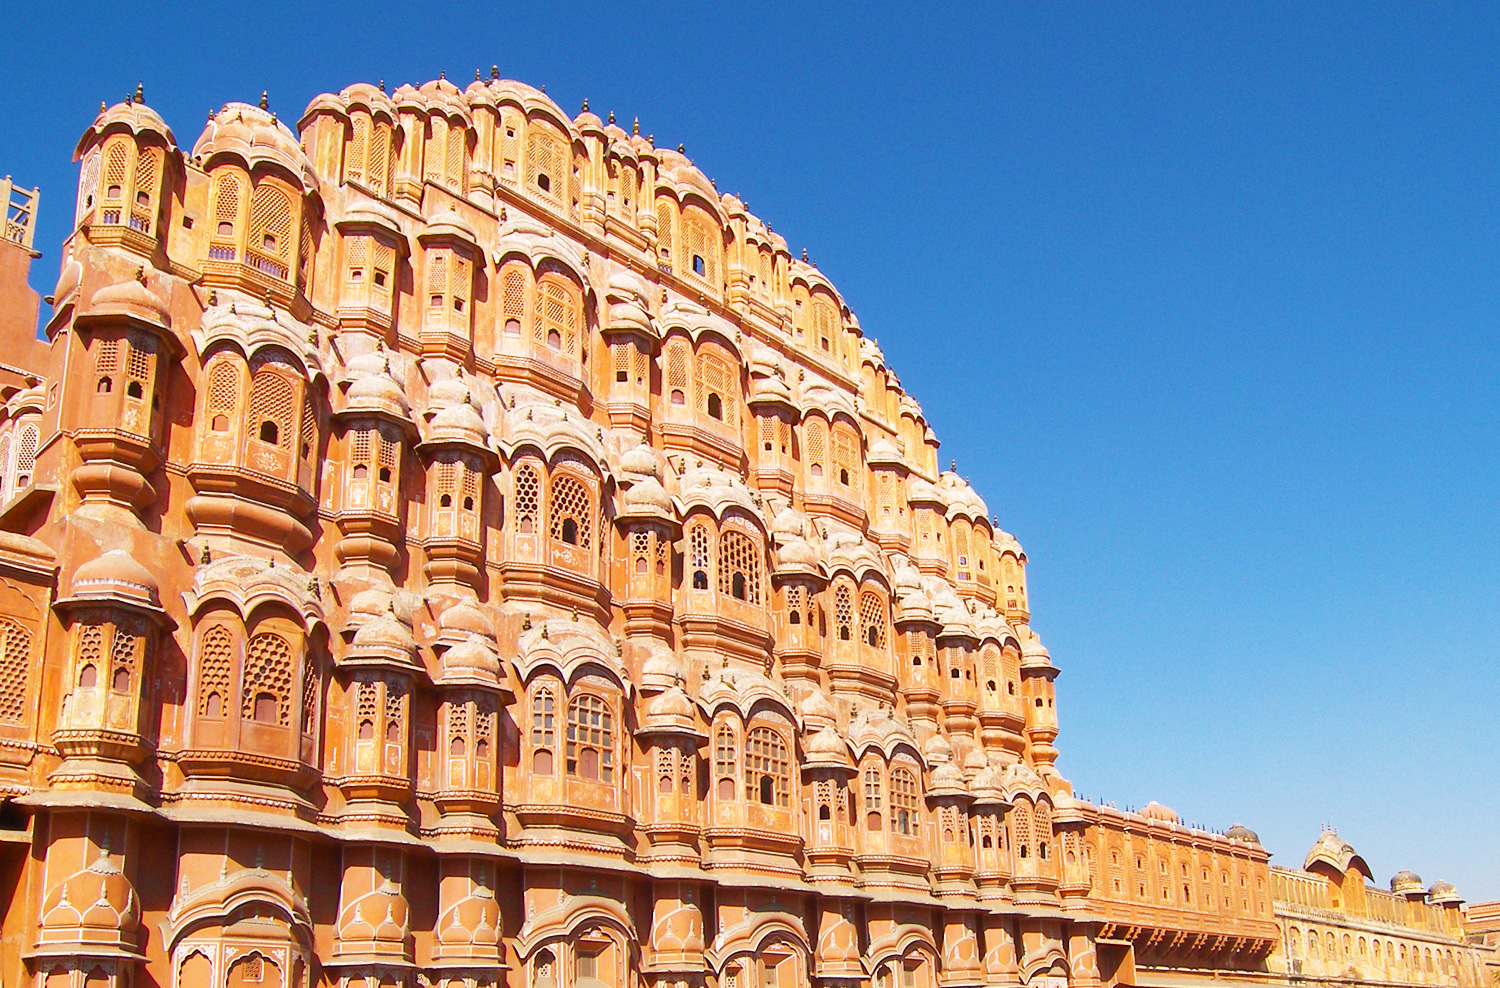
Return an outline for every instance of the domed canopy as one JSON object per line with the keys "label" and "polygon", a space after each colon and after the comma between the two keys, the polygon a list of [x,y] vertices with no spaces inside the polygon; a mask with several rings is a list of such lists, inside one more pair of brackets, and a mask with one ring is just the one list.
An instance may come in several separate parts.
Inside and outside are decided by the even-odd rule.
{"label": "domed canopy", "polygon": [[1236,823],[1225,832],[1225,836],[1233,840],[1254,844],[1260,844],[1260,840],[1256,832],[1247,828],[1241,824]]}
{"label": "domed canopy", "polygon": [[1140,811],[1140,815],[1147,819],[1165,823],[1177,824],[1181,821],[1175,811],[1155,801],[1151,801]]}
{"label": "domed canopy", "polygon": [[86,311],[79,316],[79,323],[110,317],[122,317],[158,330],[165,334],[169,332],[171,325],[171,317],[166,303],[139,280],[133,279],[99,289],[92,297]]}
{"label": "domed canopy", "polygon": [[1321,864],[1334,870],[1341,875],[1353,868],[1357,870],[1367,879],[1371,877],[1368,866],[1352,847],[1334,832],[1328,829],[1322,833],[1309,851],[1304,864],[1304,870],[1315,871],[1315,866]]}
{"label": "domed canopy", "polygon": [[315,172],[296,135],[272,113],[265,109],[238,102],[230,102],[212,117],[192,150],[193,157],[201,160],[210,168],[215,158],[227,154],[240,158],[249,169],[263,163],[277,165],[305,191],[315,191],[318,186]]}
{"label": "domed canopy", "polygon": [[73,600],[114,600],[154,609],[159,606],[159,586],[154,576],[125,549],[115,549],[83,564],[75,571],[72,586]]}

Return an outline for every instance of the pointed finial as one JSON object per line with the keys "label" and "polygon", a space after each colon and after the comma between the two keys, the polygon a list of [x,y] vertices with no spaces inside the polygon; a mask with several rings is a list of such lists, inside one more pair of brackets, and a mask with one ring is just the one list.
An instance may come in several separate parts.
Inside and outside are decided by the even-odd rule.
{"label": "pointed finial", "polygon": [[439,77],[440,81],[446,81],[445,71],[440,70],[440,75]]}
{"label": "pointed finial", "polygon": [[133,94],[129,91],[127,91],[127,95],[124,100],[125,105],[133,105]]}
{"label": "pointed finial", "polygon": [[636,116],[633,121],[632,134],[634,136],[639,136],[640,132],[639,125],[639,120]]}
{"label": "pointed finial", "polygon": [[386,91],[385,81],[383,78],[379,80],[379,90],[383,95]]}
{"label": "pointed finial", "polygon": [[529,612],[524,614],[523,615],[522,631],[531,630],[532,624]]}
{"label": "pointed finial", "polygon": [[491,80],[498,80],[499,76],[498,69],[497,65],[492,64],[491,69]]}
{"label": "pointed finial", "polygon": [[587,97],[583,97],[582,106],[581,112],[589,112],[589,102]]}
{"label": "pointed finial", "polygon": [[549,640],[547,624],[543,622],[540,636],[542,640]]}
{"label": "pointed finial", "polygon": [[474,77],[476,81],[481,81],[481,70],[476,66]]}
{"label": "pointed finial", "polygon": [[200,554],[200,565],[207,565],[212,562],[211,551],[209,545],[205,543]]}
{"label": "pointed finial", "polygon": [[101,114],[105,112],[107,108],[106,101],[101,100],[100,105],[100,112]]}
{"label": "pointed finial", "polygon": [[268,110],[268,92],[263,89],[259,102],[259,108],[263,110]]}
{"label": "pointed finial", "polygon": [[144,84],[139,80],[134,95],[134,102],[138,104],[144,104],[143,85]]}
{"label": "pointed finial", "polygon": [[143,266],[138,266],[137,271],[134,278],[139,282],[143,284],[146,282],[146,276]]}
{"label": "pointed finial", "polygon": [[678,146],[678,153],[685,153],[685,145],[680,142]]}
{"label": "pointed finial", "polygon": [[808,260],[808,252],[806,247],[804,246],[801,253],[801,259],[805,264]]}
{"label": "pointed finial", "polygon": [[648,145],[654,148],[654,134],[648,134],[647,139]]}
{"label": "pointed finial", "polygon": [[540,92],[544,95],[547,93],[546,86],[544,83],[540,88]]}
{"label": "pointed finial", "polygon": [[950,459],[950,471],[956,472],[956,459]]}
{"label": "pointed finial", "polygon": [[608,123],[612,125],[616,123],[614,111],[610,109],[608,116]]}

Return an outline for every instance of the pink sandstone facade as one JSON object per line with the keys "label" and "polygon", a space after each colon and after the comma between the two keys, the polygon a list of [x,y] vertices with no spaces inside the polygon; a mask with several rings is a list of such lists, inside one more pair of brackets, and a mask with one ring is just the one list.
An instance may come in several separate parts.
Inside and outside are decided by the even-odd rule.
{"label": "pink sandstone facade", "polygon": [[[1055,667],[1030,625],[1024,554],[962,477],[938,468],[937,439],[829,280],[683,156],[586,111],[570,117],[537,89],[495,78],[470,85],[357,86],[315,99],[293,129],[263,105],[227,104],[189,148],[139,99],[104,109],[79,141],[80,187],[43,340],[35,340],[25,208],[0,246],[0,637],[0,983],[48,988],[303,988],[308,985],[507,988],[1061,988],[1205,979],[1294,980],[1312,971],[1287,942],[1278,901],[1325,873],[1274,871],[1253,832],[1191,829],[1155,803],[1136,814],[1078,800],[1056,768]],[[1475,966],[1455,962],[1451,976],[1373,976],[1379,982],[1477,985]],[[1424,903],[1420,919],[1462,945],[1460,913]]]}

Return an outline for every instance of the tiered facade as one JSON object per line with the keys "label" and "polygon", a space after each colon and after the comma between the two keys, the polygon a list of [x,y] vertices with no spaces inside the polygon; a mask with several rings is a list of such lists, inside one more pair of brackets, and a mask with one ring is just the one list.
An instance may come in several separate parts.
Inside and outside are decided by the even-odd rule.
{"label": "tiered facade", "polygon": [[294,131],[265,107],[233,103],[216,112],[189,151],[139,98],[102,111],[80,141],[77,213],[41,343],[19,317],[6,324],[0,456],[0,866],[6,901],[0,983],[45,988],[391,986],[550,988],[935,988],[1125,984],[1151,969],[1263,972],[1279,940],[1267,854],[1248,830],[1192,830],[1160,806],[1131,814],[1077,800],[1056,768],[1055,668],[1029,624],[1024,554],[962,477],[938,470],[937,439],[828,279],[683,157],[587,112],[571,117],[533,88],[494,78],[469,85],[359,86],[313,100]]}

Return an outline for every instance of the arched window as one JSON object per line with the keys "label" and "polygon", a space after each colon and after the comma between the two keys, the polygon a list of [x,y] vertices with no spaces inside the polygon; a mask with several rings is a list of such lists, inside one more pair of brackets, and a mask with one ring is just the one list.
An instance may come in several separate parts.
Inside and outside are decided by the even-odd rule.
{"label": "arched window", "polygon": [[237,237],[236,232],[240,219],[243,188],[240,177],[232,172],[216,176],[212,201],[212,213],[214,224],[210,237],[209,260],[234,261],[237,257]]}
{"label": "arched window", "polygon": [[514,489],[515,493],[515,512],[517,520],[517,531],[523,534],[532,534],[537,530],[540,500],[540,476],[538,470],[529,463],[522,463],[515,471]]}
{"label": "arched window", "polygon": [[20,429],[14,469],[14,482],[11,490],[15,491],[26,487],[31,483],[39,444],[39,430],[35,424],[28,423]]}
{"label": "arched window", "polygon": [[252,193],[247,258],[249,263],[262,272],[283,281],[287,280],[293,245],[294,209],[290,196],[279,188],[266,184],[258,184]]}
{"label": "arched window", "polygon": [[863,642],[870,646],[883,649],[887,642],[887,626],[884,601],[880,595],[871,589],[861,592],[860,599],[861,636]]}
{"label": "arched window", "polygon": [[755,541],[746,534],[732,530],[722,532],[719,538],[718,565],[719,592],[757,606],[760,602],[761,581],[759,551]]}
{"label": "arched window", "polygon": [[740,392],[737,370],[718,344],[710,341],[701,343],[697,361],[697,386],[699,397],[699,412],[731,426],[736,422],[734,398]]}
{"label": "arched window", "polygon": [[714,772],[719,800],[732,801],[735,797],[738,758],[737,739],[734,729],[729,724],[721,724],[715,732],[714,753]]}
{"label": "arched window", "polygon": [[883,825],[884,787],[881,770],[876,766],[871,765],[866,767],[863,773],[863,795],[867,829],[873,832],[881,830]]}
{"label": "arched window", "polygon": [[612,716],[609,705],[600,697],[585,693],[571,699],[568,710],[566,769],[569,775],[592,781],[612,782],[614,769]]}
{"label": "arched window", "polygon": [[661,262],[665,262],[670,267],[673,254],[673,229],[676,211],[673,204],[670,200],[662,199],[657,202],[656,210],[657,222],[657,238]]}
{"label": "arched window", "polygon": [[252,637],[248,643],[240,715],[245,719],[285,727],[290,723],[290,695],[293,666],[293,655],[290,643],[280,635],[264,632]]}
{"label": "arched window", "polygon": [[559,275],[549,275],[539,281],[534,314],[534,336],[537,342],[575,359],[578,355],[580,310],[581,304],[577,287]]}
{"label": "arched window", "polygon": [[522,332],[522,326],[525,316],[526,276],[518,264],[511,264],[506,269],[502,279],[503,331],[507,337],[518,337]]}
{"label": "arched window", "polygon": [[700,522],[689,529],[688,538],[688,564],[692,590],[708,590],[710,585],[709,580],[710,557],[709,552],[709,533],[706,525]]}
{"label": "arched window", "polygon": [[554,476],[551,486],[549,512],[551,523],[551,538],[586,550],[591,546],[592,524],[592,500],[588,488],[577,478],[566,475]]}
{"label": "arched window", "polygon": [[226,716],[231,674],[234,663],[233,640],[230,631],[222,625],[214,625],[204,635],[199,648],[198,713],[201,717],[218,718]]}
{"label": "arched window", "polygon": [[266,364],[255,372],[251,388],[250,413],[254,438],[263,443],[283,449],[290,449],[294,432],[295,388],[285,375],[274,370],[272,364]]}
{"label": "arched window", "polygon": [[765,726],[753,728],[747,735],[745,757],[745,794],[747,800],[785,809],[789,806],[789,763],[786,743],[775,730]]}
{"label": "arched window", "polygon": [[852,592],[847,584],[839,583],[835,589],[835,622],[838,638],[845,641],[852,640],[853,614]]}
{"label": "arched window", "polygon": [[917,813],[918,787],[914,774],[904,767],[897,767],[891,770],[890,784],[891,826],[893,832],[905,835],[914,835],[917,831],[918,822]]}
{"label": "arched window", "polygon": [[552,134],[546,125],[534,122],[527,130],[527,171],[533,188],[548,198],[557,201],[562,201],[567,188],[566,180],[567,154],[561,140]]}
{"label": "arched window", "polygon": [[531,740],[533,764],[533,772],[538,775],[551,775],[554,767],[553,753],[554,737],[555,698],[552,690],[548,688],[540,688],[533,692],[531,700]]}
{"label": "arched window", "polygon": [[824,477],[826,457],[826,427],[820,418],[812,417],[807,420],[804,431],[805,445],[805,455],[810,476],[816,478]]}

